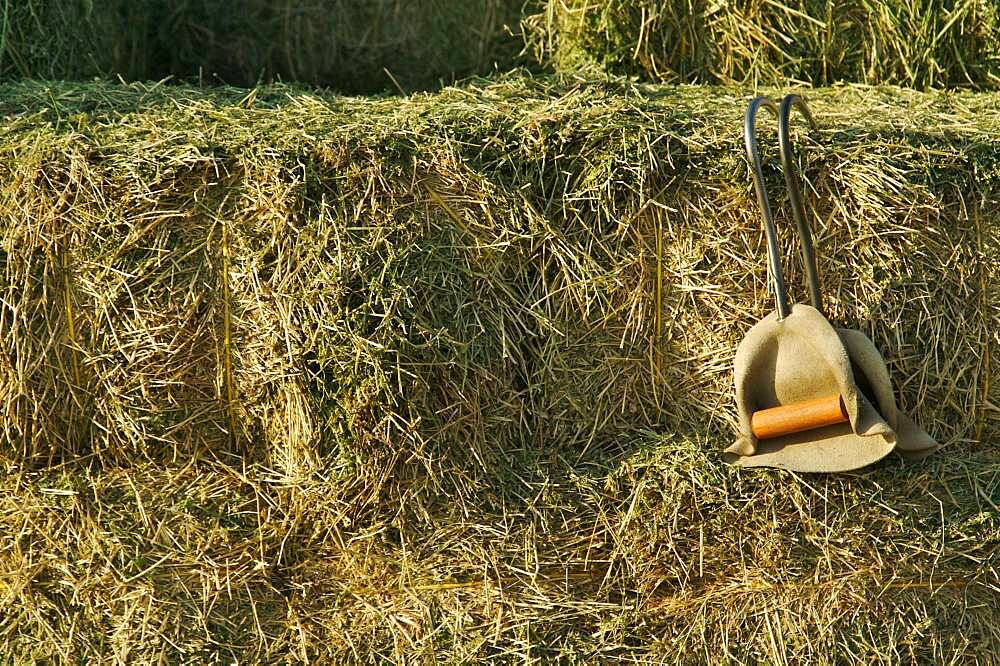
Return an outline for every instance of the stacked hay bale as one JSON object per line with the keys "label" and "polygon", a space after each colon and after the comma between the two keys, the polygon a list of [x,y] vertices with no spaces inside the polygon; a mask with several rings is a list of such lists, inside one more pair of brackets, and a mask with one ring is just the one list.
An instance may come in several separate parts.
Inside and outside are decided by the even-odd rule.
{"label": "stacked hay bale", "polygon": [[[862,473],[807,480],[778,472],[736,473],[717,457],[730,435],[732,355],[751,323],[770,311],[762,235],[740,144],[745,95],[730,89],[579,84],[514,76],[401,100],[326,98],[279,86],[252,90],[25,83],[0,87],[0,398],[4,483],[11,499],[0,508],[3,595],[19,612],[0,624],[0,635],[20,658],[115,654],[125,660],[245,655],[365,660],[423,654],[457,660],[505,655],[678,658],[690,649],[737,659],[915,659],[974,654],[1000,647],[990,600],[997,589],[996,457],[1000,312],[1000,133],[997,96],[856,87],[814,91],[809,97],[821,130],[796,135],[831,317],[866,331],[886,354],[902,404],[948,447],[934,461],[911,468],[890,460]],[[781,241],[791,286],[799,280],[793,237]],[[768,147],[768,182],[779,192],[781,178]]]}
{"label": "stacked hay bale", "polygon": [[1000,81],[1000,9],[990,0],[913,2],[907,0],[834,2],[827,0],[797,0],[782,3],[759,0],[727,0],[719,3],[702,0],[616,0],[600,3],[583,0],[548,0],[543,9],[525,19],[527,41],[539,59],[565,72],[596,65],[618,74],[635,75],[646,81],[715,83],[742,82],[772,86],[781,82],[802,82],[820,86],[841,81],[872,84],[891,83],[917,88],[954,86],[995,89]]}
{"label": "stacked hay bale", "polygon": [[29,1],[4,4],[0,24],[0,78],[82,79],[123,77],[127,80],[159,79],[170,76],[183,80],[251,86],[262,80],[297,80],[350,93],[368,93],[436,88],[465,76],[511,67],[520,50],[519,29],[523,0],[479,0],[457,3],[446,0],[372,0],[299,0],[277,3],[261,0],[240,3],[238,12],[230,3],[217,0],[170,0],[166,2],[93,2],[81,0],[60,3]]}
{"label": "stacked hay bale", "polygon": [[[12,123],[6,149],[11,157],[4,195],[6,354],[4,395],[6,440],[22,462],[35,465],[93,455],[104,465],[121,465],[141,458],[158,463],[231,454],[267,461],[292,478],[329,466],[351,470],[380,462],[390,471],[420,460],[433,480],[441,475],[439,459],[456,458],[455,468],[487,469],[524,426],[515,365],[531,314],[508,283],[521,233],[510,206],[495,205],[504,195],[441,148],[416,145],[393,128],[379,129],[360,120],[370,105],[337,112],[307,97],[294,102],[291,113],[249,111],[232,92],[201,100],[182,90],[183,107],[171,109],[175,93],[138,93],[136,89],[27,87],[32,94],[66,96],[59,107]],[[332,126],[351,116],[365,131]],[[284,93],[274,92],[266,105],[285,105]],[[73,116],[61,130],[55,128],[65,112]]]}
{"label": "stacked hay bale", "polygon": [[229,12],[229,3],[213,0],[194,3],[177,1],[166,29],[173,43],[171,72],[188,76],[201,70],[209,80],[220,80],[237,85],[253,85],[262,79],[308,82],[350,93],[432,89],[467,75],[509,68],[521,47],[517,36],[523,0],[476,0],[460,2],[445,0],[380,0],[361,2],[354,0],[299,0],[283,3],[254,0],[244,3],[243,12]]}
{"label": "stacked hay bale", "polygon": [[106,0],[96,3],[89,0],[72,0],[65,2],[49,2],[45,0],[20,0],[16,2],[4,2],[0,8],[0,78],[82,79],[119,74],[127,79],[147,78],[158,57],[151,48],[161,16],[152,2],[131,2],[127,0]]}

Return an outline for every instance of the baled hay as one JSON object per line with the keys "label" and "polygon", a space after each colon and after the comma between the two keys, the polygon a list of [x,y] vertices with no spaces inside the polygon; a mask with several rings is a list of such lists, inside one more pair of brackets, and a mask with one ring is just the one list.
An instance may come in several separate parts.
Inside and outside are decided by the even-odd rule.
{"label": "baled hay", "polygon": [[[34,463],[92,452],[111,464],[140,455],[170,461],[224,450],[263,456],[294,475],[333,461],[348,468],[375,454],[389,465],[420,462],[436,488],[447,459],[462,479],[531,444],[566,449],[615,446],[615,439],[643,427],[729,436],[732,351],[750,325],[770,311],[760,220],[745,177],[738,122],[745,99],[724,90],[673,89],[651,91],[590,87],[550,91],[542,84],[515,79],[479,90],[455,91],[402,103],[320,100],[265,91],[257,103],[225,92],[200,100],[190,92],[65,88],[64,107],[10,122],[5,188],[6,290],[6,436],[21,457]],[[995,367],[996,177],[992,164],[992,96],[946,97],[888,90],[846,89],[811,96],[824,129],[801,152],[830,315],[869,334],[889,360],[902,405],[943,441],[987,441],[997,432]],[[782,242],[793,294],[800,274],[791,233]],[[50,118],[97,107],[56,130]],[[774,197],[785,230],[790,227],[781,196]],[[40,88],[13,88],[25,103]],[[121,115],[140,101],[153,109]],[[779,176],[772,168],[769,185],[780,194]]]}
{"label": "baled hay", "polygon": [[287,608],[270,569],[259,565],[280,556],[284,531],[280,520],[268,521],[279,509],[231,470],[190,466],[165,468],[136,465],[131,468],[96,475],[55,468],[42,475],[5,474],[2,481],[0,556],[0,653],[17,663],[39,660],[55,663],[102,660],[108,663],[158,663],[183,658],[205,662],[237,645],[264,655],[269,636],[282,632]]}
{"label": "baled hay", "polygon": [[173,12],[167,28],[173,42],[166,51],[172,60],[171,72],[188,77],[200,73],[237,85],[253,85],[262,79],[306,82],[351,93],[431,89],[470,74],[492,72],[496,66],[506,70],[514,61],[522,44],[517,36],[523,0],[303,0],[280,3],[258,0],[243,3],[241,12],[232,12],[225,0],[211,0],[194,7],[186,3]]}
{"label": "baled hay", "polygon": [[[537,327],[516,281],[525,260],[517,254],[527,234],[495,185],[456,161],[445,139],[419,146],[397,130],[368,125],[364,115],[381,107],[363,102],[341,112],[303,96],[284,111],[269,108],[281,95],[251,111],[229,92],[197,101],[179,93],[98,88],[65,88],[67,105],[98,105],[94,117],[76,116],[64,135],[49,123],[69,107],[11,122],[4,196],[4,433],[8,452],[32,466],[91,454],[107,465],[238,455],[269,462],[281,477],[297,478],[324,468],[378,488],[413,481],[433,494],[445,483],[459,493],[470,492],[485,469],[492,473],[532,428],[524,411],[527,388],[521,342]],[[154,110],[133,112],[139,102]]]}
{"label": "baled hay", "polygon": [[[484,470],[492,477],[532,427],[526,412],[523,339],[534,330],[534,313],[519,299],[524,290],[511,280],[519,274],[524,231],[518,229],[512,206],[492,206],[502,195],[491,183],[443,151],[409,145],[396,131],[364,133],[327,135],[297,174],[276,163],[243,165],[246,182],[238,208],[252,214],[233,236],[234,361],[240,398],[252,424],[246,434],[253,441],[267,441],[266,455],[289,476],[299,478],[324,466],[371,489],[416,482],[415,492],[438,493],[443,484],[458,497],[475,491]],[[325,112],[315,104],[307,113]]]}
{"label": "baled hay", "polygon": [[[759,223],[741,150],[740,124],[746,97],[734,90],[583,85],[513,78],[404,100],[323,99],[279,87],[251,91],[24,84],[0,89],[4,118],[0,330],[6,473],[4,608],[29,609],[0,615],[0,633],[17,656],[110,656],[116,648],[137,661],[159,646],[167,660],[248,655],[306,660],[606,658],[863,661],[956,659],[996,651],[997,459],[986,446],[997,439],[998,210],[997,97],[860,88],[815,91],[808,97],[822,127],[812,141],[797,133],[831,317],[867,331],[886,354],[904,406],[948,446],[918,467],[888,461],[863,472],[826,478],[728,469],[716,456],[730,435],[732,354],[743,332],[771,309]],[[133,495],[89,491],[85,507],[53,514],[46,489],[122,488]],[[200,500],[178,505],[172,494],[194,482],[228,508],[199,513]],[[769,131],[760,123],[782,232],[789,229]],[[801,293],[793,237],[782,234],[792,293]],[[216,525],[236,517],[238,539],[217,551]],[[152,536],[161,515],[172,535],[167,551]]]}
{"label": "baled hay", "polygon": [[[524,134],[492,142],[486,169],[500,171],[515,163],[520,190],[550,222],[534,236],[536,275],[531,298],[555,332],[531,341],[538,359],[532,368],[533,404],[543,441],[606,446],[638,424],[684,432],[714,432],[724,439],[732,430],[732,354],[745,331],[775,307],[766,287],[765,243],[743,156],[741,122],[746,98],[723,90],[657,89],[638,96],[603,97],[592,88],[579,88],[523,122]],[[886,357],[903,406],[943,441],[992,439],[1000,426],[996,406],[996,254],[998,208],[992,152],[996,144],[992,96],[966,97],[950,106],[944,98],[900,91],[850,88],[811,93],[810,101],[821,126],[813,142],[800,132],[800,156],[828,311],[835,322],[867,332]],[[760,122],[768,163],[768,183],[778,215],[788,288],[804,300],[795,234],[778,170],[774,131]]]}
{"label": "baled hay", "polygon": [[599,3],[582,0],[548,0],[544,8],[524,20],[527,44],[539,60],[564,72],[596,65],[618,74],[635,75],[646,81],[718,83],[741,82],[769,85],[797,82],[821,86],[842,81],[873,84],[892,83],[914,88],[937,87],[996,88],[1000,80],[1000,10],[991,0],[891,0],[887,2],[807,0],[768,2],[757,0],[728,0],[717,4],[706,0],[615,0]]}
{"label": "baled hay", "polygon": [[0,5],[0,78],[82,79],[119,74],[127,79],[148,78],[159,57],[151,50],[152,36],[161,17],[150,1],[114,0],[53,2],[49,0],[8,0]]}
{"label": "baled hay", "polygon": [[80,80],[121,76],[127,80],[156,80],[171,76],[184,80],[250,86],[262,81],[298,81],[351,93],[373,93],[432,89],[472,74],[483,74],[512,65],[523,45],[519,27],[524,0],[298,0],[277,3],[266,0],[242,1],[235,10],[231,2],[216,0],[193,2],[186,0],[124,2],[120,0],[56,2],[25,0],[4,3],[0,17],[0,79],[27,78]]}
{"label": "baled hay", "polygon": [[423,519],[389,504],[372,520],[356,521],[343,484],[333,479],[286,486],[267,481],[268,471],[258,466],[237,468],[205,463],[88,471],[76,465],[30,474],[6,471],[0,482],[0,646],[14,660],[130,662],[225,661],[370,661],[528,659],[675,661],[698,655],[699,660],[849,663],[948,662],[987,657],[1000,649],[995,607],[1000,526],[997,521],[998,461],[992,453],[951,452],[914,469],[890,464],[862,474],[807,478],[772,472],[743,474],[706,455],[707,440],[645,436],[632,439],[626,458],[573,465],[560,458],[525,466],[511,486],[482,489],[461,507],[441,507]]}
{"label": "baled hay", "polygon": [[[46,130],[29,140],[40,150],[28,161],[7,162],[3,232],[5,246],[4,313],[4,390],[6,439],[22,461],[61,459],[93,454],[103,460],[124,462],[139,457],[186,461],[203,448],[215,449],[228,441],[225,400],[216,371],[224,349],[223,252],[213,207],[220,206],[211,157],[201,157],[194,145],[172,162],[168,155],[160,155],[157,165],[142,156],[143,144],[116,144],[111,136],[103,148],[131,150],[133,159],[100,161],[73,130],[66,134]],[[18,150],[13,136],[5,150]],[[126,168],[111,173],[116,162]]]}

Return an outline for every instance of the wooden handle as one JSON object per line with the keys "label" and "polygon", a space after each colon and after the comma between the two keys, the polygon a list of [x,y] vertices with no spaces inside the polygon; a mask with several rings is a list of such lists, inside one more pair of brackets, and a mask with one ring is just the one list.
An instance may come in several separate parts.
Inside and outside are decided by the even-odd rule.
{"label": "wooden handle", "polygon": [[751,429],[754,436],[761,440],[769,439],[841,423],[848,422],[848,413],[839,394],[823,398],[784,405],[755,412],[751,418]]}

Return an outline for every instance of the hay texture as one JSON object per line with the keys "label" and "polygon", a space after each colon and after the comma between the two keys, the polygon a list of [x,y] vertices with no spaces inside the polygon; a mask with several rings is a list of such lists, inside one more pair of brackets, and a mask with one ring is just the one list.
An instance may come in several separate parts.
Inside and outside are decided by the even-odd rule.
{"label": "hay texture", "polygon": [[151,67],[155,66],[156,58],[150,48],[160,15],[152,9],[152,2],[131,2],[127,0],[69,0],[65,2],[54,2],[47,0],[4,0],[0,5],[0,78],[82,79],[119,74],[127,79],[146,78]]}
{"label": "hay texture", "polygon": [[[767,291],[763,236],[742,151],[741,120],[747,97],[737,90],[567,83],[516,75],[411,98],[372,100],[316,96],[280,86],[246,90],[23,83],[0,86],[0,397],[4,503],[0,504],[0,640],[19,659],[155,661],[227,659],[441,660],[601,658],[886,662],[958,659],[997,652],[998,473],[1000,305],[1000,99],[993,95],[853,87],[813,91],[809,98],[821,130],[796,136],[829,312],[836,323],[865,331],[885,355],[903,407],[946,446],[933,460],[911,468],[891,460],[855,474],[825,477],[733,470],[719,459],[735,419],[731,382],[735,343],[774,306]],[[771,132],[762,125],[768,178],[782,231],[790,230]],[[800,294],[795,239],[785,232],[782,247],[792,294]]]}
{"label": "hay texture", "polygon": [[178,0],[133,2],[74,0],[59,2],[24,1],[0,3],[0,78],[81,79],[122,77],[128,80],[158,80],[168,76],[192,82],[251,86],[263,81],[296,81],[349,93],[398,92],[437,88],[464,76],[489,73],[498,67],[508,69],[522,48],[519,25],[523,0],[296,0],[289,2],[250,0],[235,4],[219,0]]}
{"label": "hay texture", "polygon": [[747,83],[772,86],[794,81],[819,86],[842,82],[877,84],[887,83],[922,89],[929,87],[966,87],[995,90],[1000,82],[1000,8],[989,0],[891,0],[887,2],[808,0],[769,2],[758,0],[613,0],[607,3],[584,0],[548,0],[543,9],[525,19],[525,30],[530,49],[542,61],[564,72],[596,67],[654,82]]}
{"label": "hay texture", "polygon": [[242,11],[232,12],[228,2],[217,0],[177,3],[166,29],[171,43],[166,45],[174,73],[187,77],[200,71],[207,80],[250,86],[262,80],[298,81],[351,93],[433,89],[470,74],[492,72],[495,68],[508,69],[521,49],[519,25],[523,0],[303,0],[279,3],[257,0],[242,3]]}

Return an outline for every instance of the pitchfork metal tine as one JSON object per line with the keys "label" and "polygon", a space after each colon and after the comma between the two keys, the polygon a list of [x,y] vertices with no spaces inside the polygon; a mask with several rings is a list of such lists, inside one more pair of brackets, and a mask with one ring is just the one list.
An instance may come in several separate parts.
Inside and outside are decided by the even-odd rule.
{"label": "pitchfork metal tine", "polygon": [[798,231],[806,281],[813,307],[823,314],[822,298],[811,234],[807,219],[795,170],[795,160],[790,138],[789,121],[792,109],[797,107],[813,129],[817,129],[816,124],[810,111],[802,98],[794,93],[784,96],[780,108],[770,99],[763,96],[756,97],[750,102],[745,115],[744,133],[746,152],[751,165],[756,195],[763,219],[771,281],[775,296],[779,319],[785,319],[791,312],[785,287],[775,224],[764,180],[756,133],[756,114],[760,107],[765,107],[777,116],[781,163],[792,209]]}
{"label": "pitchfork metal tine", "polygon": [[780,152],[783,171],[794,218],[798,229],[804,268],[811,301],[814,308],[823,315],[822,296],[815,258],[810,227],[807,220],[796,173],[795,157],[791,142],[789,130],[789,120],[792,109],[797,107],[808,122],[812,130],[818,128],[808,107],[799,95],[789,93],[782,101],[778,115]]}
{"label": "pitchfork metal tine", "polygon": [[775,296],[779,319],[785,319],[791,312],[785,288],[777,239],[777,234],[764,180],[756,135],[756,116],[758,110],[762,105],[777,116],[779,112],[777,105],[768,97],[758,96],[750,102],[745,115],[744,134],[746,153],[751,166],[757,200],[763,219],[771,281]]}

